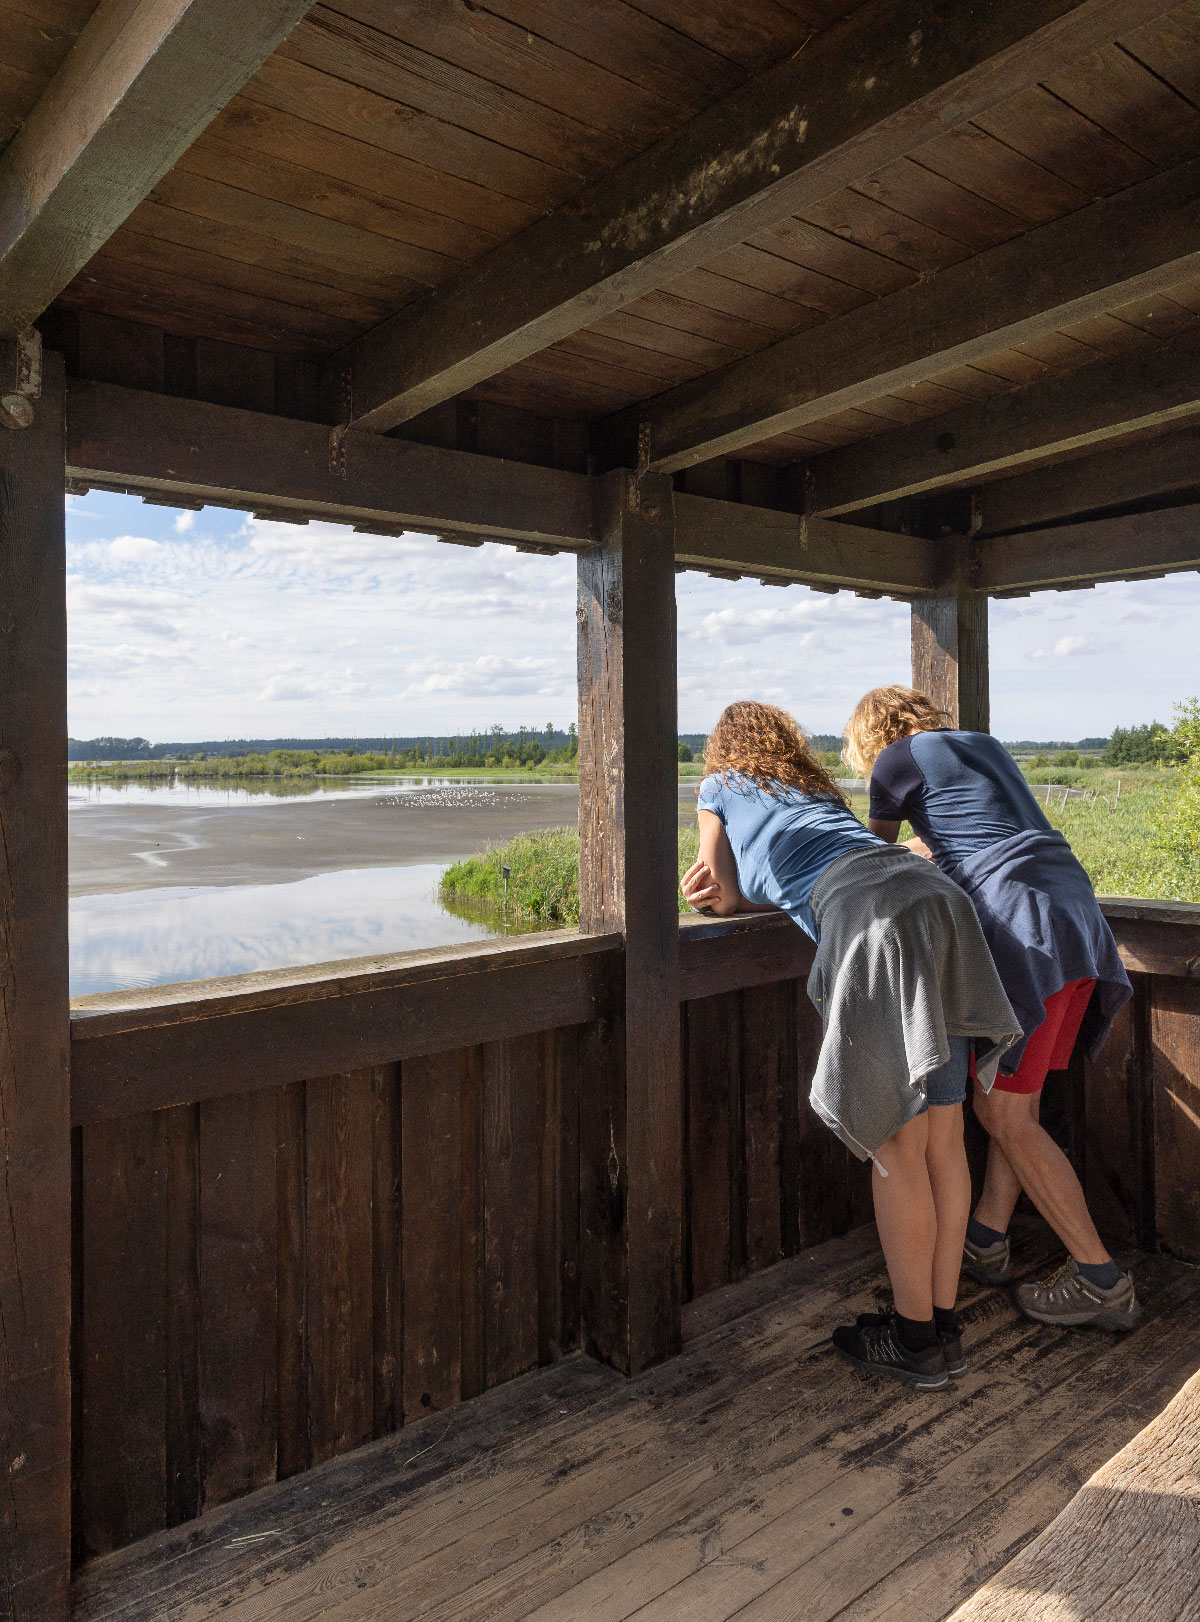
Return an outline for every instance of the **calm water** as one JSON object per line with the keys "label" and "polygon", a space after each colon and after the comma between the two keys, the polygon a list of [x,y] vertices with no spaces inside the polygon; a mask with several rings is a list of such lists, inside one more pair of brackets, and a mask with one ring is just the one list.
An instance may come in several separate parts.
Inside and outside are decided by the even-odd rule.
{"label": "calm water", "polygon": [[505,932],[502,920],[476,921],[449,914],[436,899],[440,864],[335,871],[290,883],[239,886],[165,887],[74,898],[70,904],[70,974],[72,995],[205,978],[485,939]]}
{"label": "calm water", "polygon": [[431,788],[501,787],[525,792],[558,785],[543,783],[490,783],[485,779],[426,777],[356,779],[352,777],[331,780],[329,785],[312,786],[312,780],[275,780],[262,782],[221,784],[183,781],[68,782],[68,809],[82,810],[94,807],[133,806],[149,805],[184,808],[223,807],[228,808],[276,804],[283,800],[293,804],[367,798],[396,794],[427,792]]}

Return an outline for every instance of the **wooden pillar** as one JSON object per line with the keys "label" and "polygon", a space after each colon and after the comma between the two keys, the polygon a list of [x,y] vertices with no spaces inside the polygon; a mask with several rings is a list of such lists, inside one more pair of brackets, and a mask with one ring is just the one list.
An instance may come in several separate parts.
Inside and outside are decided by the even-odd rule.
{"label": "wooden pillar", "polygon": [[596,1062],[598,1084],[586,1086],[581,1106],[581,1295],[588,1348],[630,1374],[678,1350],[680,1343],[683,1143],[680,1052],[677,881],[678,810],[673,505],[670,477],[617,470],[595,480],[597,544],[580,556],[578,574],[580,926],[584,933],[620,932],[625,940],[623,971],[614,999],[617,1011]]}
{"label": "wooden pillar", "polygon": [[925,693],[951,716],[954,726],[967,730],[986,732],[990,730],[990,700],[988,646],[988,597],[970,586],[966,543],[951,539],[939,544],[947,547],[947,579],[941,589],[928,596],[915,599],[911,607],[911,654],[913,687]]}
{"label": "wooden pillar", "polygon": [[0,1154],[3,1164],[0,1224],[0,1616],[8,1622],[53,1622],[67,1616],[70,1524],[70,1144],[69,1129],[66,818],[66,632],[65,613],[63,376],[60,356],[49,356],[29,427],[0,429]]}

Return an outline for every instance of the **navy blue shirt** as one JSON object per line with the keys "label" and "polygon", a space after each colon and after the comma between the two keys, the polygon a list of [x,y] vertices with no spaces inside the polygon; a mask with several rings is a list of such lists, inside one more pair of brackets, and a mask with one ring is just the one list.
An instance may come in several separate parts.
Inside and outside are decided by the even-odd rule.
{"label": "navy blue shirt", "polygon": [[1051,826],[1012,757],[996,739],[987,734],[956,730],[918,732],[891,744],[877,757],[870,780],[870,818],[909,823],[928,845],[938,865],[948,873],[966,858],[1014,835],[1028,831],[1051,831]]}
{"label": "navy blue shirt", "polygon": [[810,903],[812,888],[829,863],[850,850],[880,843],[841,801],[780,785],[773,796],[740,772],[705,777],[699,789],[698,808],[717,814],[725,828],[736,860],[739,888],[747,901],[780,907],[815,940],[818,934]]}

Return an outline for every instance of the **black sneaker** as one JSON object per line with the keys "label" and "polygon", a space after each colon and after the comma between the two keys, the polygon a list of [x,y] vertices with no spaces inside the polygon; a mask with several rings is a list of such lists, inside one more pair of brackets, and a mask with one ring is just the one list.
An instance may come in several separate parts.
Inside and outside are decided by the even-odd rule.
{"label": "black sneaker", "polygon": [[949,1331],[939,1331],[939,1340],[946,1366],[947,1372],[951,1379],[961,1378],[967,1371],[968,1364],[959,1334]]}
{"label": "black sneaker", "polygon": [[833,1332],[832,1341],[836,1350],[850,1363],[868,1373],[885,1375],[918,1389],[929,1391],[945,1389],[950,1382],[942,1344],[916,1352],[910,1351],[899,1339],[893,1314],[868,1313],[860,1315],[853,1326],[841,1326]]}

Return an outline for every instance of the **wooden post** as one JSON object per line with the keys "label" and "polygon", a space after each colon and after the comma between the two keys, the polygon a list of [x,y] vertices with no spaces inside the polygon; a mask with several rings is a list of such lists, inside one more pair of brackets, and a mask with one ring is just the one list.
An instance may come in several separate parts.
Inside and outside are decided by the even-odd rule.
{"label": "wooden post", "polygon": [[986,733],[990,728],[990,703],[988,646],[988,600],[986,594],[971,588],[967,543],[952,538],[938,543],[939,553],[945,547],[948,577],[937,592],[913,600],[911,608],[911,640],[912,686],[925,693],[951,716],[954,727]]}
{"label": "wooden post", "polygon": [[71,1174],[69,1129],[66,816],[66,672],[63,375],[60,357],[50,356],[30,427],[0,430],[0,1147],[4,1170],[0,1219],[0,1515],[0,1615],[10,1622],[54,1622],[67,1616],[69,1582]]}
{"label": "wooden post", "polygon": [[673,504],[669,477],[618,470],[595,480],[597,545],[580,555],[578,572],[580,927],[584,933],[621,932],[625,940],[622,982],[613,1001],[617,1012],[596,1059],[597,1079],[581,1100],[581,1290],[586,1341],[595,1354],[631,1374],[680,1348],[683,1144],[680,1053],[677,881],[678,809]]}

